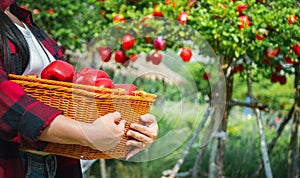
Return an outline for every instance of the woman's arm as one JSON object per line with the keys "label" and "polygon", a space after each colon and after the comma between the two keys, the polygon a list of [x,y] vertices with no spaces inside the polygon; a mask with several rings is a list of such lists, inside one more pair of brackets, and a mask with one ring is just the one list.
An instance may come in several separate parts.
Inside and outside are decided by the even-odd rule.
{"label": "woman's arm", "polygon": [[116,121],[120,121],[121,115],[117,112],[113,113],[109,113],[99,118],[92,123],[85,123],[74,120],[66,117],[62,115],[58,115],[51,123],[42,133],[38,138],[40,140],[57,143],[68,144],[76,144],[84,146],[88,146],[98,150],[104,151],[109,149],[115,146],[120,142],[125,130],[125,121],[122,121],[117,124],[116,125]]}

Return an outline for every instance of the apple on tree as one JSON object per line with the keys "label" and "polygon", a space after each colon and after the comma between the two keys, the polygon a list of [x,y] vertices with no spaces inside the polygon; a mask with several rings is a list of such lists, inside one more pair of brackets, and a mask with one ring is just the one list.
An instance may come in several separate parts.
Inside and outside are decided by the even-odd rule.
{"label": "apple on tree", "polygon": [[279,80],[279,76],[277,72],[276,72],[274,73],[270,76],[270,79],[273,84],[274,83],[278,82]]}
{"label": "apple on tree", "polygon": [[265,29],[262,28],[258,29],[258,30],[256,34],[256,39],[260,41],[264,40],[267,35],[268,35],[268,31]]}
{"label": "apple on tree", "polygon": [[300,57],[300,44],[294,44],[293,47],[293,51],[294,51],[296,55]]}
{"label": "apple on tree", "polygon": [[160,52],[156,51],[152,53],[149,58],[151,62],[155,65],[159,65],[160,64],[162,60],[162,56]]}
{"label": "apple on tree", "polygon": [[192,50],[190,48],[186,47],[182,47],[181,49],[180,56],[182,60],[182,61],[187,62],[189,62],[192,56]]}
{"label": "apple on tree", "polygon": [[151,43],[151,36],[150,38],[147,34],[145,37],[145,42],[147,43]]}
{"label": "apple on tree", "polygon": [[112,51],[111,50],[109,47],[104,46],[100,46],[98,49],[98,52],[100,56],[102,61],[107,62],[110,60]]}
{"label": "apple on tree", "polygon": [[113,22],[115,22],[122,23],[126,20],[122,14],[115,14],[113,18]]}
{"label": "apple on tree", "polygon": [[243,3],[242,4],[238,4],[237,6],[237,10],[239,14],[239,16],[243,15],[243,11],[246,10],[247,10],[248,6],[247,4]]}
{"label": "apple on tree", "polygon": [[266,51],[265,50],[265,55],[270,58],[275,58],[277,55],[278,57],[278,55],[280,51],[280,47],[275,48],[271,47],[268,47]]}
{"label": "apple on tree", "polygon": [[297,22],[298,20],[297,16],[295,15],[288,15],[288,24],[291,25]]}
{"label": "apple on tree", "polygon": [[189,18],[190,14],[189,12],[180,12],[177,18],[178,22],[182,25],[184,25],[188,20],[188,16]]}
{"label": "apple on tree", "polygon": [[129,61],[136,62],[138,58],[138,55],[135,54],[131,54],[133,55],[130,55],[129,59],[131,60]]}
{"label": "apple on tree", "polygon": [[160,9],[159,5],[157,3],[154,7],[153,15],[155,16],[162,17],[163,15],[163,13]]}
{"label": "apple on tree", "polygon": [[123,50],[117,50],[115,53],[115,54],[114,58],[117,63],[119,63],[123,64],[128,61],[126,54]]}
{"label": "apple on tree", "polygon": [[205,80],[209,80],[210,78],[211,77],[209,72],[205,72],[203,75],[203,79]]}
{"label": "apple on tree", "polygon": [[132,48],[133,47],[135,43],[135,39],[131,34],[127,33],[123,36],[122,41],[122,46],[124,50],[128,50]]}
{"label": "apple on tree", "polygon": [[240,20],[238,25],[239,29],[244,29],[245,27],[249,27],[251,24],[250,18],[248,16],[244,15],[240,16],[239,15],[239,20]]}
{"label": "apple on tree", "polygon": [[164,50],[166,46],[166,41],[163,36],[157,36],[154,41],[153,44],[154,48],[157,50]]}
{"label": "apple on tree", "polygon": [[286,76],[282,75],[280,76],[279,77],[279,83],[282,85],[286,84],[287,80]]}

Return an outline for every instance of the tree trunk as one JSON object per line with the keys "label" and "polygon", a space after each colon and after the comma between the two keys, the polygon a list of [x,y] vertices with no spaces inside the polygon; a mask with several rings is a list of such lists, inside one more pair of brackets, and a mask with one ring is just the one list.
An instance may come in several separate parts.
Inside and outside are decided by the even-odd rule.
{"label": "tree trunk", "polygon": [[288,177],[291,178],[299,177],[299,150],[297,149],[298,145],[298,131],[300,116],[299,116],[300,96],[300,77],[299,70],[296,66],[295,77],[295,101],[294,118],[292,126],[292,134],[291,138],[290,143],[288,154]]}
{"label": "tree trunk", "polygon": [[[233,59],[228,60],[227,58],[227,61],[229,64],[231,65],[223,71],[225,71],[226,79],[226,100],[224,101],[231,101],[232,99],[233,85],[234,81],[233,74],[233,69],[235,64],[235,60]],[[218,139],[219,141],[218,149],[217,150],[218,154],[218,158],[217,162],[218,166],[218,176],[221,177],[223,176],[224,159],[225,153],[226,140],[224,139]],[[230,111],[232,107],[232,105],[226,105],[225,108],[224,113],[222,118],[222,122],[219,131],[227,133],[228,118],[229,118]],[[229,63],[228,61],[232,61],[230,62]]]}

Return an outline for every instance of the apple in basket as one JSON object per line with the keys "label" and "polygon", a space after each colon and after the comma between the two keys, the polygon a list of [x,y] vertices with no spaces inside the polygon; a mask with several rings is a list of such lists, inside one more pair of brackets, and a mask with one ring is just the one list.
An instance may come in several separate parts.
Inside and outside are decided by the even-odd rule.
{"label": "apple in basket", "polygon": [[74,78],[75,74],[75,70],[74,66],[64,61],[60,60],[57,60],[52,62],[43,69],[41,73],[41,78],[44,79],[61,81],[68,82],[72,82]]}
{"label": "apple in basket", "polygon": [[97,69],[86,67],[84,67],[79,70],[76,76],[74,83],[86,85],[94,86],[102,88],[112,88],[114,84],[113,83],[109,76],[105,71]]}
{"label": "apple in basket", "polygon": [[126,94],[131,95],[135,95],[135,93],[133,92],[137,91],[137,87],[133,84],[114,84],[113,90],[114,89],[120,89],[125,90]]}

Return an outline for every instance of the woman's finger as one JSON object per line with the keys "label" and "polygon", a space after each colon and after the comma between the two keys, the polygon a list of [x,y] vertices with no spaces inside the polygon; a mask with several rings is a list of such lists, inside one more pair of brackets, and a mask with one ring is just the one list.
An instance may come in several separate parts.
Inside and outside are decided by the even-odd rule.
{"label": "woman's finger", "polygon": [[144,134],[137,131],[131,130],[130,129],[127,133],[127,136],[129,136],[141,142],[148,143],[153,142],[153,139],[150,137],[146,135],[144,135]]}
{"label": "woman's finger", "polygon": [[132,157],[137,154],[137,153],[141,151],[142,150],[136,147],[133,147],[126,155],[126,160],[130,159]]}
{"label": "woman's finger", "polygon": [[145,126],[140,124],[132,123],[130,126],[131,129],[139,132],[153,139],[157,138],[158,129],[159,128],[155,126],[151,127]]}

